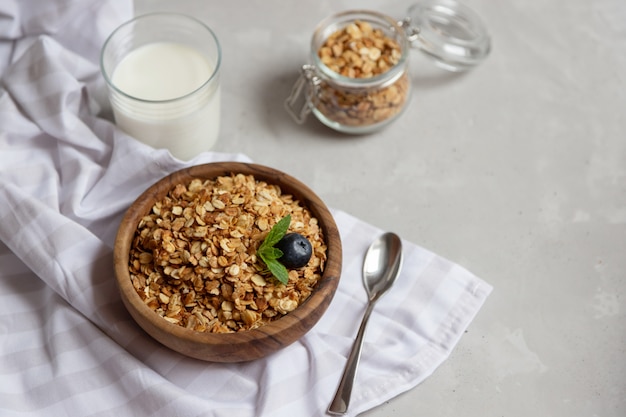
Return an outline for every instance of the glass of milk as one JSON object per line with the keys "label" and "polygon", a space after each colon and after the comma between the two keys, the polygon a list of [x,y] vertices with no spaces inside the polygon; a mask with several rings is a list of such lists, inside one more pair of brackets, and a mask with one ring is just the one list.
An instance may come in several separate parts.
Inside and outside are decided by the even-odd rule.
{"label": "glass of milk", "polygon": [[166,148],[177,158],[187,160],[213,147],[218,137],[220,121],[220,79],[221,48],[216,36],[209,27],[192,17],[171,13],[154,13],[137,17],[116,29],[105,42],[101,54],[101,69],[108,87],[108,94],[116,124],[123,130],[137,139],[155,148]]}

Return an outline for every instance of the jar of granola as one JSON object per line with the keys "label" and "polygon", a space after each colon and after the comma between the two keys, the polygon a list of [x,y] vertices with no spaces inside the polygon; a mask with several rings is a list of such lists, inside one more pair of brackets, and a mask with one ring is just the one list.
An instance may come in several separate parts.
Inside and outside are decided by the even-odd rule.
{"label": "jar of granola", "polygon": [[408,16],[399,21],[378,12],[365,10],[347,11],[328,17],[318,25],[312,36],[309,63],[302,66],[300,75],[284,105],[296,123],[303,123],[311,112],[324,124],[340,132],[356,134],[370,133],[389,124],[403,113],[411,96],[411,79],[408,63],[411,48],[420,49],[435,60],[438,65],[450,71],[463,71],[476,65],[488,55],[490,48],[490,38],[478,16],[470,9],[454,0],[423,0],[408,9]]}

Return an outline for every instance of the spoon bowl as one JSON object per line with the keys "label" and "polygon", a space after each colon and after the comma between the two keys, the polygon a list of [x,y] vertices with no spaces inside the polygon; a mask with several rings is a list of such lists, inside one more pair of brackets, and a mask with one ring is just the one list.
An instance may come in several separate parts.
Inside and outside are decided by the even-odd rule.
{"label": "spoon bowl", "polygon": [[363,266],[363,282],[370,301],[376,300],[386,292],[391,287],[395,280],[401,267],[402,244],[400,238],[396,234],[388,232],[382,235],[371,244],[366,254]]}

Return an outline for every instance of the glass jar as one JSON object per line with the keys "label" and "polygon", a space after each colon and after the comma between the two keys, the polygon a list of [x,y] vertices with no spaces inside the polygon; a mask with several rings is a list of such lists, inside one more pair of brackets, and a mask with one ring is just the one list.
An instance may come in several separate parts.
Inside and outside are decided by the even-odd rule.
{"label": "glass jar", "polygon": [[311,112],[324,124],[338,131],[353,134],[364,134],[379,130],[393,121],[401,115],[410,101],[411,93],[411,79],[408,62],[411,48],[419,49],[434,59],[436,64],[449,71],[463,71],[478,65],[490,52],[490,38],[478,16],[470,9],[454,0],[423,0],[411,6],[406,17],[401,22],[378,12],[363,10],[345,11],[327,18],[319,23],[313,34],[310,47],[310,63],[302,66],[300,76],[285,103],[286,109],[297,123],[303,123]]}

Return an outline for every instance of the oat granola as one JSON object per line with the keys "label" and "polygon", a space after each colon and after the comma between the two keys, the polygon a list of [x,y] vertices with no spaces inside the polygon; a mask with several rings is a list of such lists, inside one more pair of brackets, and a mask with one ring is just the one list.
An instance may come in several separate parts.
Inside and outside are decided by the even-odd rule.
{"label": "oat granola", "polygon": [[[184,327],[202,332],[227,333],[257,328],[292,311],[310,296],[323,272],[327,249],[321,229],[316,218],[291,195],[282,193],[280,187],[257,180],[252,175],[234,174],[209,180],[193,179],[189,184],[178,184],[141,219],[131,245],[129,269],[133,286],[145,304],[166,320]],[[289,270],[289,283],[283,285],[265,272],[263,264],[257,259],[256,250],[274,224],[288,213],[292,219],[289,231],[300,233],[310,241],[313,249],[311,259],[305,267]]]}
{"label": "oat granola", "polygon": [[[387,36],[381,29],[372,27],[368,22],[358,20],[330,35],[319,49],[318,54],[321,62],[333,71],[345,77],[357,79],[366,79],[384,74],[399,63],[402,55],[400,45],[393,39]],[[409,79],[406,72],[390,85],[367,89],[355,87],[351,88],[340,86],[325,81],[321,83],[315,101],[316,108],[327,118],[346,126],[356,127],[377,124],[389,119],[398,114],[402,109],[408,96],[409,86]]]}
{"label": "oat granola", "polygon": [[358,20],[332,33],[318,51],[319,58],[328,68],[346,77],[353,78],[369,78],[386,72],[399,63],[402,51],[398,43],[393,39],[387,36],[381,29],[375,28],[367,22]]}

